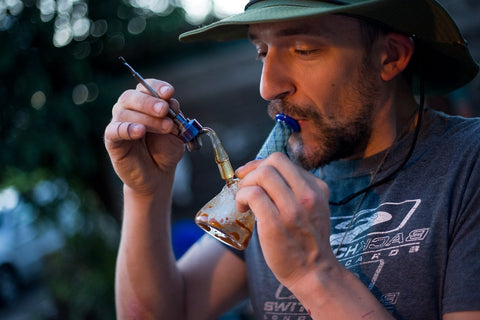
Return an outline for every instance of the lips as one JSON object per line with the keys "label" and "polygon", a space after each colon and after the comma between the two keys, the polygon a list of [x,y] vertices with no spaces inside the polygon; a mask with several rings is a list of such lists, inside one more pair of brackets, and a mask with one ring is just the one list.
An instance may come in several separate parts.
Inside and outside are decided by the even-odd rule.
{"label": "lips", "polygon": [[291,118],[295,119],[301,126],[300,122],[304,122],[308,121],[308,117],[306,113],[298,106],[283,100],[277,99],[271,101],[268,106],[268,113],[273,120],[278,113],[284,114]]}
{"label": "lips", "polygon": [[296,120],[300,126],[301,127],[305,126],[303,125],[309,120],[305,119],[296,119]]}

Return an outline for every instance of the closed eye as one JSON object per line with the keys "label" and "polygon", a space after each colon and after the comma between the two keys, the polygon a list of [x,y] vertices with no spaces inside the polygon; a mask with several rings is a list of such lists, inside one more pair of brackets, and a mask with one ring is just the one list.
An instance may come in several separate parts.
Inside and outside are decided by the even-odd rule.
{"label": "closed eye", "polygon": [[315,49],[311,50],[302,50],[296,49],[295,52],[296,53],[299,55],[304,56],[309,56],[318,52],[320,50]]}

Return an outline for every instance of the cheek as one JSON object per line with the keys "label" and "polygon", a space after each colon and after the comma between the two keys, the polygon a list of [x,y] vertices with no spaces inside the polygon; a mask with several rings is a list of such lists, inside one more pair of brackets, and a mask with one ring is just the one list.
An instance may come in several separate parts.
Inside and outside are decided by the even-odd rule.
{"label": "cheek", "polygon": [[[333,120],[337,117],[339,113],[343,113],[341,100],[343,88],[345,87],[345,84],[338,80],[325,81],[325,79],[320,82],[318,82],[314,85],[310,85],[307,92],[308,99],[309,99],[311,104],[316,107],[316,112],[320,118],[321,117],[322,121],[329,121]],[[314,82],[310,83],[314,84]]]}

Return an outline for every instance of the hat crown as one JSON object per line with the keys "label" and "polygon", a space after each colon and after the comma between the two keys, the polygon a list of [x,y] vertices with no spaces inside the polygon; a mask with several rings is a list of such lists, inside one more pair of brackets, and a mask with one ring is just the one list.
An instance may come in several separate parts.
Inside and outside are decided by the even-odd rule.
{"label": "hat crown", "polygon": [[[249,25],[271,22],[278,22],[311,17],[319,17],[330,14],[343,14],[363,18],[383,24],[393,30],[414,37],[416,42],[417,58],[414,67],[414,74],[419,75],[425,80],[425,91],[433,93],[444,93],[457,88],[471,81],[478,72],[479,68],[468,50],[467,45],[454,21],[440,4],[434,0],[252,0],[247,4],[244,12],[213,23],[204,27],[184,33],[180,36],[180,40],[187,41],[206,39],[227,40],[242,38],[247,36]],[[422,56],[418,59],[419,50]]]}

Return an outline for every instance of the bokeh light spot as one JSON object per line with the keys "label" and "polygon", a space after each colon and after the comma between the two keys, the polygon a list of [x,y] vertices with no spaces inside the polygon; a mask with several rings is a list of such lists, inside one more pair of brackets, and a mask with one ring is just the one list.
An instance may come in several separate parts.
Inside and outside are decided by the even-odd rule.
{"label": "bokeh light spot", "polygon": [[92,36],[96,37],[100,37],[104,35],[107,32],[108,28],[108,24],[106,20],[105,19],[101,19],[94,22],[92,27],[91,34]]}
{"label": "bokeh light spot", "polygon": [[34,109],[40,109],[44,106],[46,102],[46,98],[45,94],[41,91],[36,91],[31,97],[31,104]]}
{"label": "bokeh light spot", "polygon": [[212,4],[211,0],[181,0],[181,5],[184,9],[186,13],[186,20],[190,23],[196,25],[201,24],[212,10]]}
{"label": "bokeh light spot", "polygon": [[80,84],[74,87],[72,94],[72,99],[75,105],[80,105],[84,103],[87,102],[88,96],[89,90],[88,92],[88,87],[84,84]]}
{"label": "bokeh light spot", "polygon": [[227,1],[223,0],[214,0],[214,12],[215,16],[219,18],[223,18],[231,15],[243,12],[244,8],[248,1],[246,0],[231,0]]}
{"label": "bokeh light spot", "polygon": [[142,16],[138,16],[131,19],[128,24],[128,30],[131,34],[136,35],[140,34],[141,33],[145,30],[146,26],[146,19]]}

